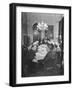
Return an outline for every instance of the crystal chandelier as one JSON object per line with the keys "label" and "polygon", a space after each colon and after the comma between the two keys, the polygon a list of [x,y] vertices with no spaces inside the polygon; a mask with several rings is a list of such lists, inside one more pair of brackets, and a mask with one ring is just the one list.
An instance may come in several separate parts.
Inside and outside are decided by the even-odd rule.
{"label": "crystal chandelier", "polygon": [[39,23],[38,22],[37,29],[41,31],[45,30],[43,31],[47,30],[48,30],[48,25],[42,21],[43,22]]}

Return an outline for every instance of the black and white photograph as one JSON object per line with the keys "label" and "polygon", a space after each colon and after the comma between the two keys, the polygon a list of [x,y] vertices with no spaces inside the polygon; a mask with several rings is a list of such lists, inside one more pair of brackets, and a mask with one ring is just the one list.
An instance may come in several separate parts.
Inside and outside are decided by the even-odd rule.
{"label": "black and white photograph", "polygon": [[10,4],[10,86],[24,86],[39,85],[58,84],[71,83],[71,7],[65,6],[44,5],[26,4],[20,4],[12,3],[14,4]]}
{"label": "black and white photograph", "polygon": [[63,40],[64,35],[63,37],[64,29],[64,15],[60,14],[42,13],[36,13],[22,12],[21,15],[21,24],[22,28],[21,26],[22,33],[21,35],[22,39],[21,37],[22,44],[21,49],[22,47],[21,51],[22,55],[21,59],[22,57],[22,77],[26,77],[43,76],[51,76],[64,75],[64,59],[63,57],[64,53],[63,46],[64,44],[63,42],[64,38]]}

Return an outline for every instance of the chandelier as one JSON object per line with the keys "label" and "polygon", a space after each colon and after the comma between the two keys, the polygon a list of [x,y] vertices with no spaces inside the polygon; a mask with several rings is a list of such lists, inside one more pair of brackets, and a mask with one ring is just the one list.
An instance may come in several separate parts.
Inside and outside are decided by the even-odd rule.
{"label": "chandelier", "polygon": [[40,23],[38,23],[37,28],[38,30],[43,31],[48,30],[48,26],[46,22],[45,24],[43,21]]}

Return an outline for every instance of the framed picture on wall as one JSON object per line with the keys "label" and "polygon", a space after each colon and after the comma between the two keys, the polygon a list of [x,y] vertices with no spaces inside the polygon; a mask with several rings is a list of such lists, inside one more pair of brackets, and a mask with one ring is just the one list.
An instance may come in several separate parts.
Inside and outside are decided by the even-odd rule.
{"label": "framed picture on wall", "polygon": [[13,3],[11,4],[10,5],[10,72],[9,70],[10,76],[10,86],[14,86],[12,87],[19,86],[24,86],[39,85],[58,84],[71,83],[71,7],[69,6],[56,6],[52,5],[28,4]]}

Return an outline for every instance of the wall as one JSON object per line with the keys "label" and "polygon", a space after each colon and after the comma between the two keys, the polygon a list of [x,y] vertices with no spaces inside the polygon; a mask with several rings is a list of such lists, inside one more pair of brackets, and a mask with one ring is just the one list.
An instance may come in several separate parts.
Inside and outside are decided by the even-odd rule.
{"label": "wall", "polygon": [[22,32],[21,30],[22,37],[22,41],[21,39],[22,45],[25,45],[23,44],[27,42],[24,42],[24,34],[26,37],[27,33],[27,13],[22,12],[21,15],[21,28]]}
{"label": "wall", "polygon": [[54,23],[54,41],[57,41],[59,30],[59,23],[58,21],[55,25]]}
{"label": "wall", "polygon": [[57,14],[49,14],[45,13],[47,14],[41,13],[27,13],[27,31],[30,37],[32,43],[33,41],[33,34],[32,36],[33,31],[32,27],[34,23],[38,22],[42,22],[42,21],[48,24],[49,25],[53,25],[54,27],[54,37],[55,41],[58,34],[58,32],[59,28],[58,30],[58,24],[63,15]]}

